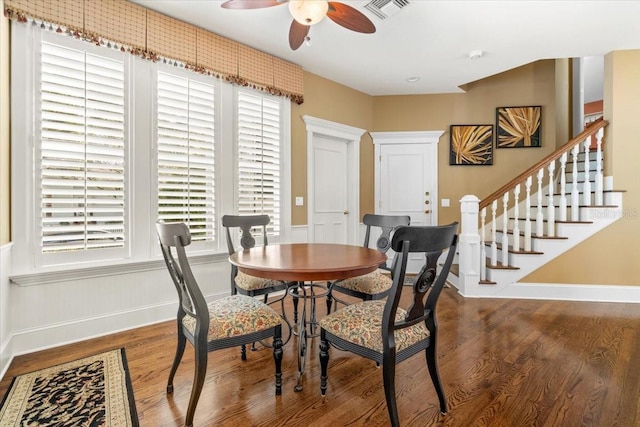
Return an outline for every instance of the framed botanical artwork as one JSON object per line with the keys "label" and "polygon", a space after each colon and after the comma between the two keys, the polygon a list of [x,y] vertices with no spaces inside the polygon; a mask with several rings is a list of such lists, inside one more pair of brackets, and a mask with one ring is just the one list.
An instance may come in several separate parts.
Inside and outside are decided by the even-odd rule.
{"label": "framed botanical artwork", "polygon": [[450,125],[450,165],[492,165],[493,161],[493,125],[482,124],[480,125]]}
{"label": "framed botanical artwork", "polygon": [[496,148],[541,147],[541,106],[522,106],[520,107],[498,107],[496,110],[496,127],[497,131],[496,142]]}

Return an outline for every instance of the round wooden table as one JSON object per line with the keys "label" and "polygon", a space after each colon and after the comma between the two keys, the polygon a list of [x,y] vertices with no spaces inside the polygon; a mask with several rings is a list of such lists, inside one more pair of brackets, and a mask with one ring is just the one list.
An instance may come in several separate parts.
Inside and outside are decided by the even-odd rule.
{"label": "round wooden table", "polygon": [[[313,331],[317,324],[315,312],[315,299],[327,296],[327,286],[313,282],[322,281],[332,281],[366,274],[375,270],[387,260],[387,255],[375,249],[351,245],[315,243],[295,243],[293,244],[277,244],[238,251],[229,257],[230,262],[244,273],[253,276],[290,282],[297,282],[298,286],[289,288],[289,293],[293,298],[301,299],[303,303],[295,334],[298,338],[298,378],[294,391],[301,391],[306,361],[307,338],[318,336]],[[307,316],[307,302],[309,302],[309,316]]]}

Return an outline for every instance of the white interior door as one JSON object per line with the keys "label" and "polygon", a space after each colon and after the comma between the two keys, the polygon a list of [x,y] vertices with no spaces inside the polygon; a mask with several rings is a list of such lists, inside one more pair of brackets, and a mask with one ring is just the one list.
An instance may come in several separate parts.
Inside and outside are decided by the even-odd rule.
{"label": "white interior door", "polygon": [[313,168],[314,172],[313,187],[313,229],[314,241],[320,243],[347,243],[348,220],[347,185],[347,144],[343,141],[333,139],[323,136],[318,136],[314,139]]}
{"label": "white interior door", "polygon": [[[437,178],[437,142],[441,133],[421,132],[395,132],[391,133],[372,133],[376,147],[376,153],[379,163],[376,168],[376,213],[390,215],[409,215],[411,219],[411,225],[437,225],[437,191],[438,187]],[[414,255],[409,260],[407,271],[414,273],[418,272],[424,262],[424,255]]]}
{"label": "white interior door", "polygon": [[309,242],[359,244],[359,143],[364,130],[346,125],[304,115],[303,119],[307,130],[307,160],[308,236]]}

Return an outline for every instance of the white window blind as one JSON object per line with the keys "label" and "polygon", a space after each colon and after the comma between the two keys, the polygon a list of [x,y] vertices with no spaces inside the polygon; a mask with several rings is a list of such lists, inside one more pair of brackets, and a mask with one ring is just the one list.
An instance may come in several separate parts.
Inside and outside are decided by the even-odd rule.
{"label": "white window blind", "polygon": [[214,120],[215,116],[214,99],[214,86],[199,81],[159,71],[158,78],[157,122],[158,176],[158,218],[167,222],[184,221],[189,227],[193,241],[213,240],[215,236],[214,147]]}
{"label": "white window blind", "polygon": [[40,185],[41,247],[43,253],[86,250],[100,248],[124,247],[125,243],[125,85],[123,62],[54,44],[43,42],[41,52],[40,91]]}
{"label": "white window blind", "polygon": [[278,101],[265,96],[251,94],[239,91],[238,96],[237,124],[238,128],[238,210],[239,214],[266,214],[270,216],[271,221],[267,228],[268,235],[280,235],[280,105]]}

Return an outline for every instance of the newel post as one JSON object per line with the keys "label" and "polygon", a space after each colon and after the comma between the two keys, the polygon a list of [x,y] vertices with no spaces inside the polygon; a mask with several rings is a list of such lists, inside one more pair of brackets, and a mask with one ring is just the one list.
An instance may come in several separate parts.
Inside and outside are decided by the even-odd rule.
{"label": "newel post", "polygon": [[459,292],[464,296],[474,296],[478,295],[479,288],[481,261],[481,250],[480,246],[481,242],[480,236],[478,232],[478,221],[479,205],[480,199],[473,195],[466,195],[460,200],[461,206],[461,230],[459,236],[459,243],[458,247],[459,257]]}

